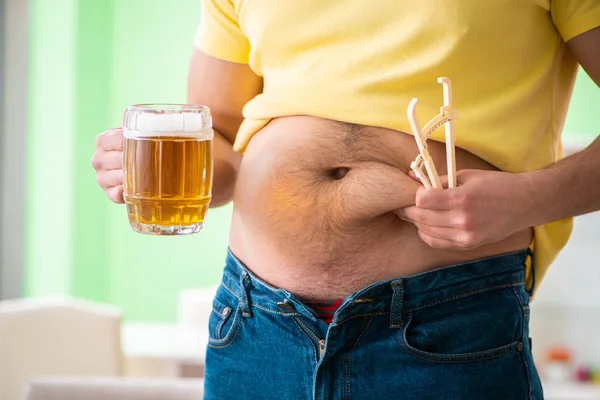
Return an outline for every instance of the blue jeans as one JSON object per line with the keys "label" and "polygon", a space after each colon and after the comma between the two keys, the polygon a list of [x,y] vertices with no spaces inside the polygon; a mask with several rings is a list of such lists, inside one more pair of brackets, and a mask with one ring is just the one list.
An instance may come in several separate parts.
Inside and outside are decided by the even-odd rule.
{"label": "blue jeans", "polygon": [[291,293],[271,286],[257,278],[232,254],[228,255],[222,283],[215,298],[209,324],[210,339],[206,357],[204,400],[254,399],[261,400],[343,400],[433,399],[437,400],[472,399],[543,399],[542,389],[532,356],[529,335],[529,294],[524,285],[525,263],[529,253],[524,250],[373,284],[346,298],[329,325],[318,319],[316,313]]}

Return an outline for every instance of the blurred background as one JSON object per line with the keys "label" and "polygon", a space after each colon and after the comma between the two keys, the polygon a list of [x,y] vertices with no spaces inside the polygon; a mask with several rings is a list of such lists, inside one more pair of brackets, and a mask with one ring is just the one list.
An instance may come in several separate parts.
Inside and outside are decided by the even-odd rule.
{"label": "blurred background", "polygon": [[[15,315],[42,309],[87,311],[117,325],[106,325],[118,360],[112,370],[76,367],[83,375],[157,377],[202,377],[204,320],[213,288],[219,281],[226,248],[231,206],[210,210],[202,233],[185,237],[151,237],[132,232],[123,206],[111,204],[97,186],[90,162],[97,133],[120,125],[124,109],[134,103],[184,103],[187,65],[193,48],[193,38],[200,19],[200,0],[0,0],[0,123],[0,301],[0,350],[0,365],[10,335],[2,336],[2,313]],[[600,379],[600,217],[597,213],[577,218],[573,238],[546,277],[533,305],[532,328],[536,358],[548,381],[574,381],[578,373],[588,382]],[[599,134],[600,91],[584,72],[579,74],[563,137],[567,152],[575,152],[591,142]],[[13,400],[16,392],[2,393],[2,384],[16,379],[6,367],[0,367],[0,400]],[[61,375],[53,370],[38,367],[38,375]],[[80,323],[63,316],[56,320],[82,328]],[[13,353],[32,351],[32,344],[21,350],[14,344]],[[68,330],[64,325],[55,338],[59,342]],[[39,334],[43,325],[32,318]],[[55,322],[44,329],[57,329]],[[63,375],[76,374],[67,368]],[[197,329],[180,329],[183,324]]]}

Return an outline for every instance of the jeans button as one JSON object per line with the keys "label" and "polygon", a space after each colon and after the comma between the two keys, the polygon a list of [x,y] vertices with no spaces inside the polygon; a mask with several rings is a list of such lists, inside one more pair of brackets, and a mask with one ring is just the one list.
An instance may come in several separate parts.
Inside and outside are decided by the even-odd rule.
{"label": "jeans button", "polygon": [[523,350],[524,346],[522,342],[519,342],[517,345],[517,349],[519,352]]}
{"label": "jeans button", "polygon": [[284,302],[278,302],[277,304],[278,308],[279,308],[284,311],[292,311],[294,310],[294,306],[290,303],[286,301],[282,301]]}

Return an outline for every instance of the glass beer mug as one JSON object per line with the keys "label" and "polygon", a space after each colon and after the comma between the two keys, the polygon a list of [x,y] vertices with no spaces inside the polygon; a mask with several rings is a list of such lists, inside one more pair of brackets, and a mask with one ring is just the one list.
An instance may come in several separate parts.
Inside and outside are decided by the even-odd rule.
{"label": "glass beer mug", "polygon": [[155,235],[183,235],[196,233],[201,230],[210,203],[213,174],[213,132],[209,107],[190,105],[133,105],[126,110],[123,127],[124,140],[123,189],[130,225],[136,232]]}

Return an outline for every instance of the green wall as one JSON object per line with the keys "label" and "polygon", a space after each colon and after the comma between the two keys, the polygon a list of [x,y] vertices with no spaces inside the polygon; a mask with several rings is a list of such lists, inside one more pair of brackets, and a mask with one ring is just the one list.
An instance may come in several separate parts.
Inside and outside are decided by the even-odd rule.
{"label": "green wall", "polygon": [[106,129],[120,124],[124,108],[130,104],[144,102],[185,102],[185,84],[187,65],[193,48],[192,42],[199,19],[199,0],[31,0],[31,72],[27,175],[25,290],[27,296],[64,293],[122,305],[127,320],[167,321],[175,318],[177,293],[181,288],[202,287],[218,283],[227,246],[228,227],[231,214],[231,206],[210,210],[203,232],[187,237],[153,237],[136,234],[129,227],[124,207],[109,203],[96,185],[94,172],[90,165],[96,135]]}
{"label": "green wall", "polygon": [[578,76],[563,133],[564,140],[579,143],[588,143],[600,134],[600,122],[597,116],[600,105],[600,90],[587,74],[581,69]]}
{"label": "green wall", "polygon": [[[187,237],[153,237],[136,234],[129,227],[124,207],[109,203],[95,183],[94,172],[90,165],[96,135],[106,129],[120,124],[124,108],[130,104],[154,102],[185,102],[185,78],[194,34],[199,20],[200,0],[31,0],[31,63],[27,173],[25,291],[27,295],[66,293],[122,306],[127,320],[168,321],[175,319],[177,294],[180,289],[218,284],[225,253],[231,210],[230,206],[210,211],[204,229],[200,234]],[[600,92],[586,75],[580,74],[565,130],[567,138],[590,141],[600,130],[594,111],[600,103]]]}
{"label": "green wall", "polygon": [[76,70],[77,58],[75,53],[77,24],[76,0],[44,1],[33,0],[31,6],[31,38],[29,102],[29,130],[27,140],[27,159],[25,253],[25,291],[30,294],[61,293],[70,291],[72,284],[71,268],[74,244],[73,217],[74,188],[73,183],[73,169],[76,151],[75,142],[75,113]]}

